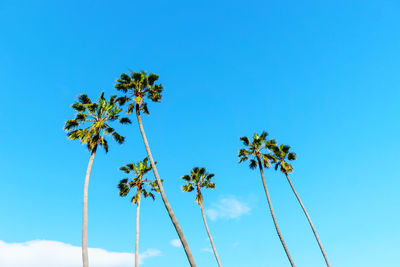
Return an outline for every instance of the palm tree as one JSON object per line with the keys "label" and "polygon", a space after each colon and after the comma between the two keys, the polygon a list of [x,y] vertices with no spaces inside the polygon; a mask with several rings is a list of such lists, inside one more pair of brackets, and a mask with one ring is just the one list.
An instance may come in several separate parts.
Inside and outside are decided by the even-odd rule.
{"label": "palm tree", "polygon": [[189,262],[192,267],[195,267],[196,265],[188,244],[181,228],[164,192],[163,186],[153,159],[151,152],[143,126],[141,116],[141,111],[145,114],[149,114],[149,110],[145,101],[145,97],[154,102],[160,102],[162,96],[163,86],[160,84],[155,84],[159,77],[159,76],[153,73],[148,74],[142,71],[143,72],[133,72],[129,75],[124,73],[120,75],[115,86],[117,90],[122,91],[125,95],[118,99],[120,105],[130,102],[127,110],[127,114],[131,114],[135,109],[139,127],[152,169],[160,190],[160,193],[165,206],[182,244]]}
{"label": "palm tree", "polygon": [[283,174],[285,174],[286,178],[290,185],[292,190],[301,206],[304,213],[307,218],[322,253],[326,263],[328,267],[330,267],[330,264],[324,249],[315,228],[314,227],[310,217],[303,204],[292,183],[289,177],[289,173],[292,173],[293,169],[292,165],[286,160],[292,161],[296,159],[296,154],[292,152],[289,152],[291,146],[283,145],[283,144],[278,147],[276,145],[271,148],[274,153],[274,157],[278,160],[275,163],[275,170],[280,169]]}
{"label": "palm tree", "polygon": [[180,178],[184,179],[188,184],[183,185],[182,188],[184,192],[190,192],[196,189],[196,197],[195,199],[198,205],[200,205],[201,210],[203,219],[206,229],[208,235],[210,240],[213,251],[219,267],[221,267],[221,265],[214,243],[211,235],[209,230],[205,215],[203,205],[203,197],[201,192],[201,188],[211,189],[215,189],[215,183],[210,181],[214,174],[210,174],[206,172],[205,168],[200,168],[196,167],[191,170],[190,175],[185,175]]}
{"label": "palm tree", "polygon": [[159,190],[156,181],[152,181],[148,180],[145,176],[147,172],[151,170],[151,166],[148,165],[148,159],[147,157],[143,160],[135,164],[131,163],[124,166],[119,169],[123,171],[127,174],[133,172],[135,176],[129,181],[129,178],[122,179],[118,185],[119,191],[119,196],[126,197],[129,193],[131,189],[136,189],[134,195],[131,200],[132,203],[137,205],[136,218],[136,231],[135,254],[135,266],[138,267],[139,265],[139,219],[140,215],[141,195],[146,198],[150,197],[155,201],[155,196],[151,191],[159,192]]}
{"label": "palm tree", "polygon": [[268,168],[270,167],[270,163],[275,161],[274,157],[269,153],[264,153],[265,148],[268,150],[276,144],[275,140],[267,140],[266,138],[268,134],[267,132],[262,132],[261,136],[256,133],[253,135],[252,142],[245,136],[241,137],[240,138],[246,148],[240,149],[238,155],[239,159],[239,163],[245,161],[250,160],[250,168],[253,169],[259,168],[261,175],[262,181],[267,198],[270,210],[277,233],[280,240],[286,253],[291,265],[295,266],[287,248],[280,231],[277,223],[267,187],[264,176],[263,167]]}
{"label": "palm tree", "polygon": [[64,128],[67,132],[67,137],[71,140],[80,140],[81,143],[86,145],[91,154],[90,157],[85,179],[83,197],[83,212],[82,235],[82,251],[83,267],[88,267],[88,240],[87,236],[88,218],[88,190],[90,173],[98,146],[102,146],[108,153],[108,144],[106,138],[107,135],[111,135],[116,142],[120,144],[124,143],[124,137],[119,134],[108,124],[119,119],[119,123],[126,124],[131,122],[128,118],[119,118],[119,114],[122,110],[118,106],[116,100],[116,96],[112,96],[108,101],[104,97],[104,92],[102,92],[97,103],[91,101],[89,97],[86,94],[78,95],[78,101],[71,106],[77,113],[74,119],[66,121]]}

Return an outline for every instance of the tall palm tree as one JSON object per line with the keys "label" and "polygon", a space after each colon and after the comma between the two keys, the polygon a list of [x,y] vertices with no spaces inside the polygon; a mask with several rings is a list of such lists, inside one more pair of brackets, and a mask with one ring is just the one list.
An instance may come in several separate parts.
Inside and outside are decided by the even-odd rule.
{"label": "tall palm tree", "polygon": [[274,152],[274,156],[277,160],[275,163],[275,171],[279,168],[281,172],[285,175],[290,185],[292,190],[296,197],[311,227],[315,237],[317,241],[326,263],[328,267],[330,267],[330,264],[324,249],[315,228],[314,227],[310,217],[303,204],[292,183],[289,177],[289,173],[292,173],[293,169],[292,165],[287,161],[292,161],[296,159],[296,154],[293,152],[289,152],[291,146],[283,145],[278,146],[273,146],[272,151]]}
{"label": "tall palm tree", "polygon": [[196,265],[188,244],[181,228],[164,192],[163,186],[153,159],[151,152],[143,126],[141,116],[142,112],[148,115],[149,111],[145,99],[146,97],[153,102],[160,102],[162,96],[163,86],[160,84],[155,84],[159,77],[159,76],[153,73],[148,74],[142,71],[143,72],[131,72],[130,75],[123,73],[117,81],[115,88],[120,91],[122,91],[125,95],[117,99],[121,105],[129,103],[127,114],[130,114],[135,111],[139,127],[152,169],[160,190],[160,193],[165,206],[182,244],[189,262],[192,267],[195,267]]}
{"label": "tall palm tree", "polygon": [[140,214],[141,196],[146,197],[144,198],[151,197],[154,201],[156,196],[150,191],[160,192],[156,181],[150,181],[145,177],[146,173],[150,171],[151,167],[148,163],[148,159],[147,157],[143,160],[135,164],[131,163],[127,164],[119,169],[123,171],[127,174],[134,173],[134,177],[130,180],[127,178],[122,179],[118,185],[119,191],[119,196],[126,197],[130,193],[131,189],[136,190],[131,200],[132,203],[137,205],[136,218],[136,230],[135,253],[135,266],[138,267],[139,265],[139,220]]}
{"label": "tall palm tree", "polygon": [[126,124],[131,122],[128,118],[119,118],[119,113],[123,110],[118,107],[118,103],[116,101],[116,96],[111,96],[109,100],[106,100],[104,96],[104,92],[102,92],[97,102],[92,102],[86,94],[79,95],[78,100],[71,106],[77,113],[74,119],[66,121],[64,128],[67,132],[67,137],[71,140],[80,140],[81,143],[86,145],[91,154],[90,157],[85,179],[83,197],[83,211],[82,234],[82,251],[83,267],[88,267],[88,240],[87,236],[88,220],[88,193],[89,179],[94,159],[98,146],[102,146],[108,153],[108,144],[106,138],[107,135],[112,135],[112,137],[117,143],[122,144],[124,141],[124,137],[118,134],[109,124],[119,119],[119,123]]}
{"label": "tall palm tree", "polygon": [[205,215],[203,205],[203,197],[201,191],[202,188],[211,189],[215,189],[215,183],[211,181],[211,178],[214,177],[214,174],[210,174],[206,172],[205,168],[200,168],[196,167],[191,170],[190,175],[185,175],[180,178],[184,179],[188,184],[183,185],[182,188],[184,192],[190,192],[196,189],[196,196],[195,200],[201,209],[203,219],[207,233],[209,237],[212,248],[219,267],[221,267],[221,265],[214,243],[211,235],[209,230]]}
{"label": "tall palm tree", "polygon": [[263,171],[263,167],[268,168],[270,167],[270,163],[275,161],[274,157],[269,153],[265,153],[265,150],[268,150],[276,144],[275,140],[267,140],[268,132],[262,132],[261,136],[255,133],[252,138],[252,143],[248,138],[244,136],[240,138],[246,148],[240,149],[238,155],[239,159],[239,163],[245,161],[250,160],[250,168],[253,169],[259,168],[261,175],[262,181],[267,198],[271,215],[279,238],[282,244],[291,265],[295,266],[286,245],[279,229],[270,198]]}

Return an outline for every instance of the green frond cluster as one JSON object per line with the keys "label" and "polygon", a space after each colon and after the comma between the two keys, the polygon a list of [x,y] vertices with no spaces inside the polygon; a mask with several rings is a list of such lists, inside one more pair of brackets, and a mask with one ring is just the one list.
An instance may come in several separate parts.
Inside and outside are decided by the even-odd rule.
{"label": "green frond cluster", "polygon": [[[97,103],[91,101],[91,99],[85,94],[78,95],[78,100],[70,106],[77,112],[74,119],[67,120],[63,129],[67,132],[67,137],[71,140],[80,140],[81,143],[86,145],[89,150],[91,151],[95,150],[98,146],[102,146],[108,153],[108,144],[105,136],[111,134],[116,142],[120,144],[124,143],[124,137],[119,134],[108,124],[118,119],[122,110],[119,106],[116,95],[112,96],[107,100],[104,96],[104,92],[102,92]],[[119,123],[124,124],[130,123],[129,118],[121,118]]]}
{"label": "green frond cluster", "polygon": [[125,96],[117,98],[118,103],[122,106],[126,103],[130,103],[127,109],[127,114],[131,114],[135,108],[136,104],[139,106],[139,110],[145,114],[149,114],[147,103],[145,102],[145,98],[146,98],[154,102],[160,102],[162,97],[163,87],[162,85],[156,83],[159,78],[157,74],[152,73],[148,74],[143,71],[139,72],[132,72],[129,74],[124,73],[120,75],[120,78],[116,80],[115,88],[125,94]]}
{"label": "green frond cluster", "polygon": [[182,186],[182,190],[185,192],[190,192],[196,189],[196,197],[195,199],[198,204],[201,204],[203,200],[203,197],[201,192],[201,188],[211,189],[215,189],[215,183],[211,181],[212,177],[214,177],[214,174],[206,172],[205,168],[204,168],[195,167],[191,170],[190,175],[185,175],[181,177],[185,182],[186,180],[186,184]]}
{"label": "green frond cluster", "polygon": [[125,197],[129,194],[132,189],[136,190],[131,200],[132,204],[136,204],[139,200],[142,194],[145,198],[150,197],[155,201],[155,195],[151,192],[159,192],[159,187],[156,180],[149,180],[144,176],[151,170],[151,166],[148,161],[147,157],[139,162],[135,164],[133,163],[129,163],[119,169],[127,174],[133,173],[135,175],[131,178],[126,178],[122,179],[118,185],[119,193],[120,197]]}
{"label": "green frond cluster", "polygon": [[272,149],[274,153],[274,155],[277,160],[275,164],[275,170],[280,169],[284,174],[288,174],[293,172],[293,166],[289,163],[286,161],[292,161],[296,160],[297,155],[293,152],[290,152],[290,146],[281,144],[280,146],[276,146]]}
{"label": "green frond cluster", "polygon": [[258,133],[254,133],[251,141],[245,136],[239,138],[243,143],[246,148],[240,149],[238,153],[239,163],[249,160],[250,163],[249,166],[252,169],[256,169],[258,165],[259,160],[264,167],[269,168],[271,163],[275,162],[275,158],[270,152],[273,144],[277,142],[273,139],[269,140],[267,139],[268,133],[264,131],[259,135]]}
{"label": "green frond cluster", "polygon": [[291,161],[296,159],[296,154],[292,152],[289,152],[291,146],[283,145],[278,146],[275,139],[267,139],[268,133],[264,131],[260,135],[256,133],[253,136],[251,141],[246,136],[240,137],[240,139],[246,148],[240,149],[238,153],[239,163],[249,160],[250,164],[249,166],[251,169],[255,169],[259,166],[258,161],[262,164],[263,167],[268,168],[273,164],[275,164],[275,170],[279,169],[284,173],[290,173],[293,171],[293,167],[287,162],[287,160]]}

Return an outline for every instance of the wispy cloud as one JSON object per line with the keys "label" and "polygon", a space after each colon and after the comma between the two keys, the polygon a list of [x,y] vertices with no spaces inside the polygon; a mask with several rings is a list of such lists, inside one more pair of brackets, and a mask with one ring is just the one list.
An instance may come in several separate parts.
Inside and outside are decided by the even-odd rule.
{"label": "wispy cloud", "polygon": [[230,197],[228,198],[223,198],[221,199],[216,203],[212,205],[212,208],[207,209],[206,212],[207,216],[212,220],[216,220],[220,218],[228,219],[232,219],[237,218],[250,212],[250,207],[245,203],[241,202],[235,198],[234,197]]}
{"label": "wispy cloud", "polygon": [[181,247],[182,245],[180,240],[178,239],[174,239],[170,241],[170,244],[175,247]]}
{"label": "wispy cloud", "polygon": [[[81,247],[55,241],[38,240],[21,243],[7,243],[0,240],[0,266],[15,267],[82,267],[81,256]],[[134,253],[128,253],[112,252],[98,248],[89,248],[89,262],[92,267],[126,267],[134,265]],[[139,259],[139,263],[142,264],[145,259],[161,255],[161,251],[154,249],[149,249],[140,254]]]}
{"label": "wispy cloud", "polygon": [[212,249],[208,247],[209,248],[202,248],[201,250],[205,252],[212,253],[213,253],[213,250]]}

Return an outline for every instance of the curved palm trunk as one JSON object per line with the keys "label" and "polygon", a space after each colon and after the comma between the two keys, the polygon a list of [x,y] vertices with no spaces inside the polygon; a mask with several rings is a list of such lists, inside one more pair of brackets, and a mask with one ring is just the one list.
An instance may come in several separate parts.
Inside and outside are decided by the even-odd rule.
{"label": "curved palm trunk", "polygon": [[97,145],[92,151],[89,161],[86,174],[84,186],[83,199],[83,211],[82,232],[82,253],[83,267],[87,267],[89,266],[88,257],[88,238],[87,234],[88,228],[88,194],[89,180],[92,167],[95,155],[97,149]]}
{"label": "curved palm trunk", "polygon": [[141,204],[140,194],[139,197],[137,204],[136,221],[136,234],[135,251],[135,267],[138,267],[139,265],[139,226],[140,208],[140,202]]}
{"label": "curved palm trunk", "polygon": [[211,235],[209,230],[205,215],[203,205],[200,201],[200,205],[203,219],[206,229],[208,235],[210,240],[210,242],[212,246],[215,257],[219,266],[220,267],[221,267],[221,265],[216,249]]}
{"label": "curved palm trunk", "polygon": [[259,167],[262,179],[262,181],[267,198],[271,214],[278,236],[282,244],[288,258],[290,262],[291,266],[295,266],[293,261],[290,255],[282,236],[279,229],[272,205],[267,187],[265,180],[263,169],[261,162],[261,160],[257,157]]}
{"label": "curved palm trunk", "polygon": [[145,146],[153,171],[159,187],[161,196],[168,213],[173,224],[179,237],[182,244],[191,267],[195,267],[196,264],[192,255],[188,244],[181,228],[177,220],[167,199],[156,167],[152,156],[151,152],[143,126],[140,114],[139,106],[140,105],[136,104],[136,113],[140,130]]}
{"label": "curved palm trunk", "polygon": [[329,267],[331,266],[328,259],[321,242],[317,233],[314,227],[310,217],[303,204],[292,183],[290,179],[288,174],[285,174],[288,181],[292,189],[292,190],[296,197],[303,210],[303,211],[306,216],[311,227],[315,237],[317,241],[324,258],[327,265]]}

